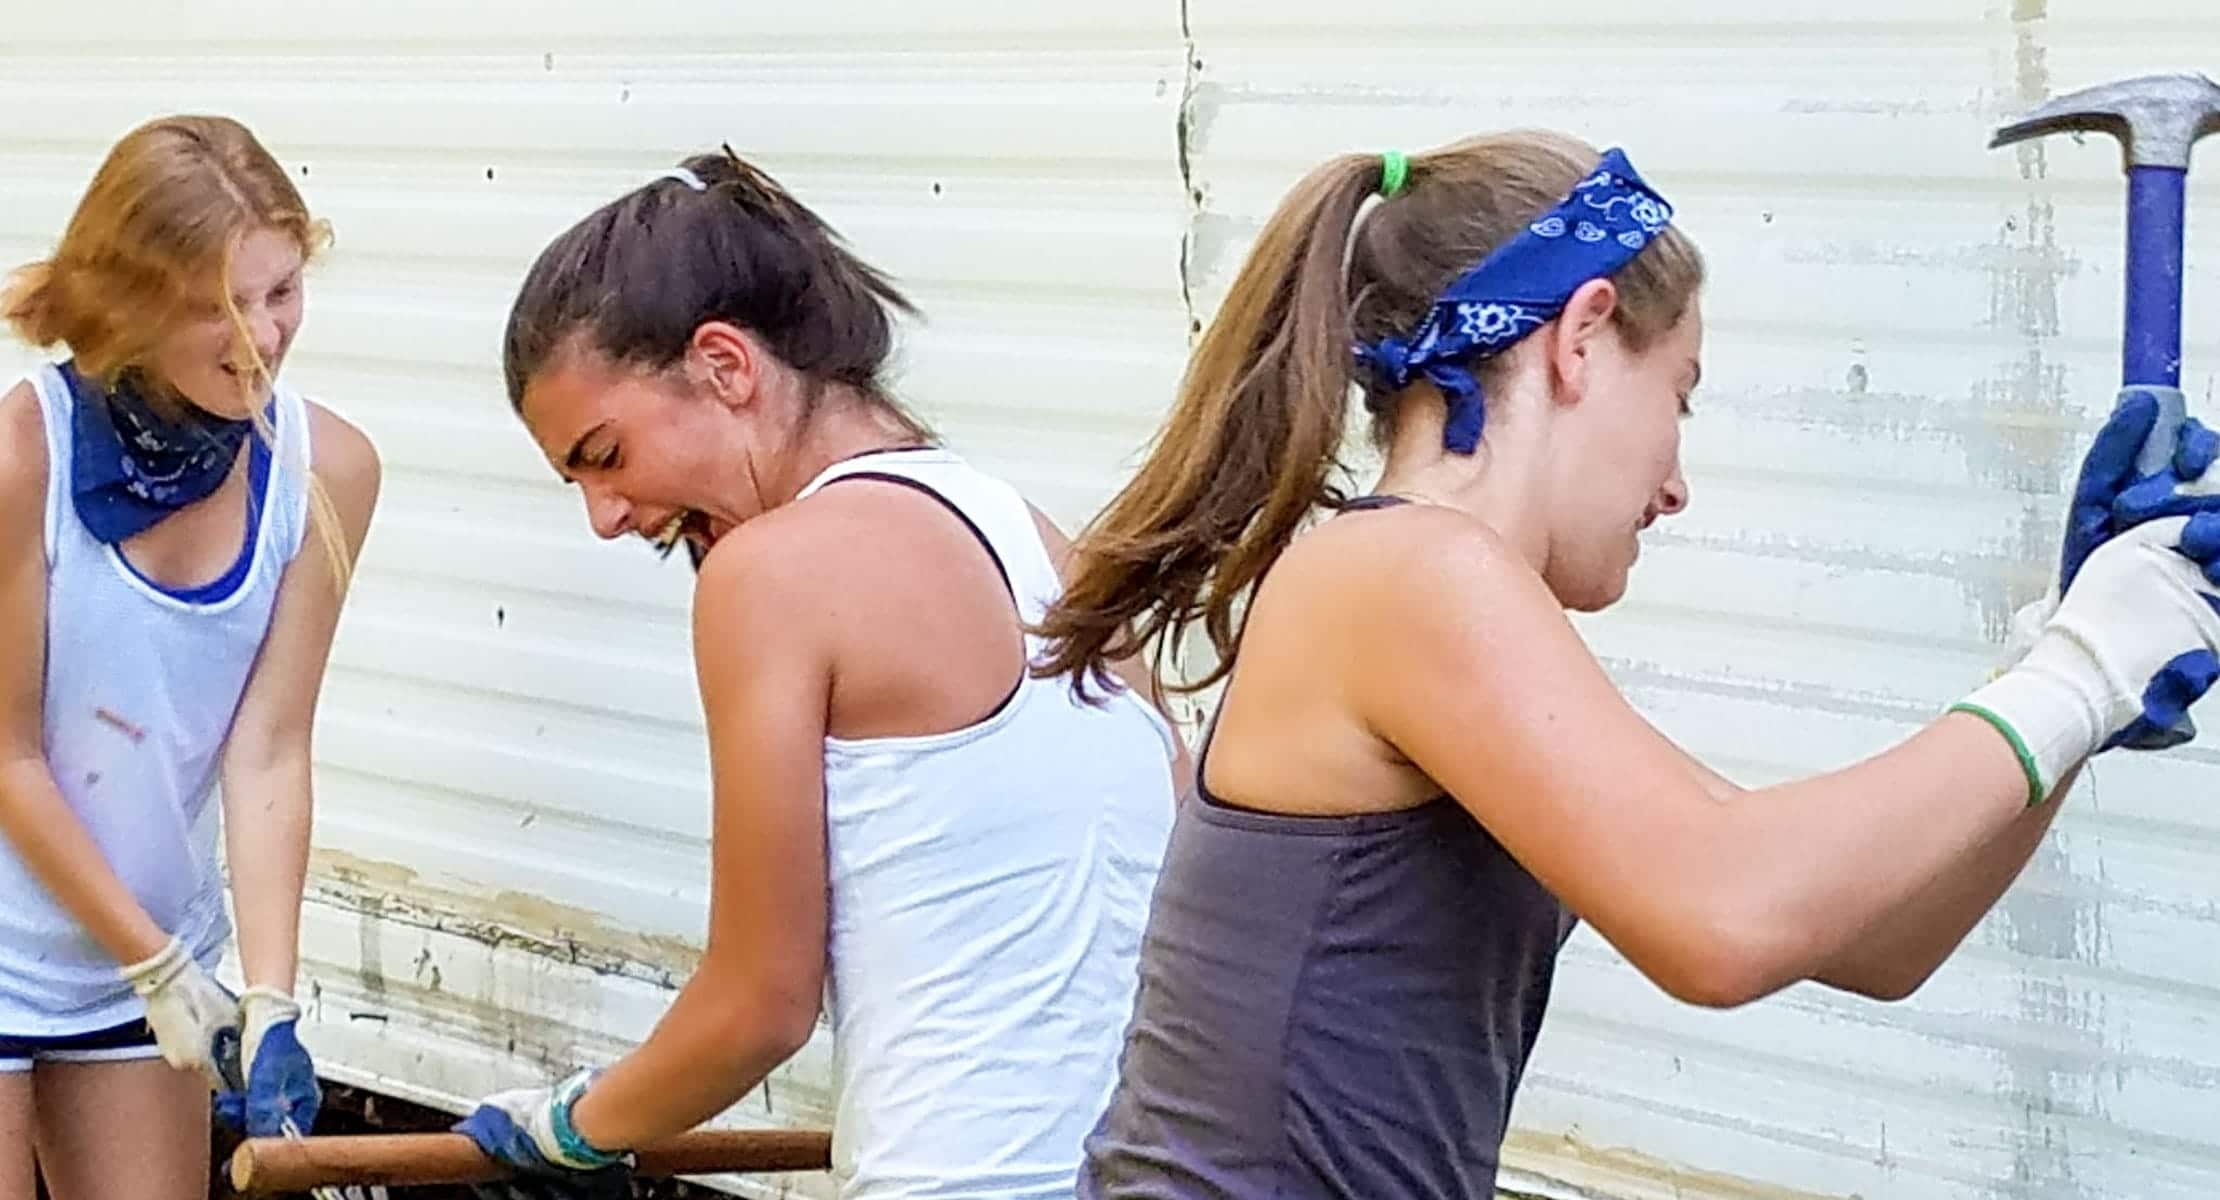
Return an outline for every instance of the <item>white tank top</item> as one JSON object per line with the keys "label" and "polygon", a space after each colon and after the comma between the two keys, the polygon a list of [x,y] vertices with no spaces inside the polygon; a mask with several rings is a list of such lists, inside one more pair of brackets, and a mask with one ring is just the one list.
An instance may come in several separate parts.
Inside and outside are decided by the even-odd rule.
{"label": "white tank top", "polygon": [[[1170,765],[1175,736],[1152,707],[1128,691],[1095,708],[1073,699],[1067,681],[1026,678],[998,710],[978,724],[942,735],[827,741],[824,752],[830,898],[828,996],[837,1094],[832,1167],[845,1200],[1071,1197],[1085,1139],[1109,1100],[1135,991],[1141,933],[1175,808]],[[833,465],[800,493],[852,476],[892,476],[929,493],[960,514],[999,561],[1025,622],[1038,621],[1062,587],[1026,504],[1014,489],[936,448],[875,453]],[[1028,661],[1043,648],[1028,636]]]}
{"label": "white tank top", "polygon": [[[159,926],[182,939],[203,963],[213,967],[229,934],[217,858],[218,806],[211,804],[222,750],[253,663],[266,635],[282,575],[301,546],[307,521],[308,433],[305,401],[280,383],[272,410],[275,452],[250,451],[251,534],[227,577],[199,590],[164,589],[141,576],[114,547],[96,541],[78,519],[70,494],[74,400],[59,371],[49,366],[32,375],[44,422],[49,466],[44,531],[47,583],[43,749],[57,786],[112,866]],[[142,1018],[144,1007],[118,975],[118,965],[31,875],[11,845],[0,836],[0,1035],[65,1037]]]}

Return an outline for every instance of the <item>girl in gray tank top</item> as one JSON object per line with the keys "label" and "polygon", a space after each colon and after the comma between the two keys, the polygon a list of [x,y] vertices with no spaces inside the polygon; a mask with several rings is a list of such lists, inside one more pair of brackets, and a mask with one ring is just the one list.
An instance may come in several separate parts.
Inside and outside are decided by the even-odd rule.
{"label": "girl in gray tank top", "polygon": [[[2083,463],[2070,588],[2034,617],[2023,658],[1897,747],[1830,774],[1749,791],[1718,777],[1657,732],[1621,696],[1566,616],[1619,600],[1649,524],[1686,506],[1677,431],[1700,372],[1702,261],[1626,156],[1551,133],[1523,132],[1470,139],[1417,156],[1341,157],[1313,171],[1279,207],[1229,291],[1146,462],[1078,545],[1070,586],[1044,619],[1040,671],[1090,691],[1134,648],[1175,645],[1199,622],[1217,660],[1187,691],[1226,681],[1195,792],[1183,803],[1155,892],[1117,1087],[1087,1144],[1078,1193],[1093,1200],[1486,1198],[1549,995],[1555,958],[1577,914],[1663,990],[1689,1003],[1732,1008],[1806,978],[1881,999],[1908,996],[1954,949],[2026,861],[2083,758],[2116,744],[2165,745],[2179,664],[2220,643],[2220,590],[2174,556],[2220,560],[2220,514],[2137,525],[2117,503],[2154,416],[2122,408]],[[1352,382],[1361,387],[1385,461],[1374,496],[1352,502],[1332,485]]]}
{"label": "girl in gray tank top", "polygon": [[1203,790],[1181,806],[1143,948],[1141,989],[1127,1038],[1121,1084],[1088,1146],[1080,1195],[1093,1197],[1488,1196],[1511,1099],[1540,1023],[1558,950],[1574,923],[1568,911],[1455,802],[1443,796],[1410,809],[1336,817],[1303,817],[1234,808]]}

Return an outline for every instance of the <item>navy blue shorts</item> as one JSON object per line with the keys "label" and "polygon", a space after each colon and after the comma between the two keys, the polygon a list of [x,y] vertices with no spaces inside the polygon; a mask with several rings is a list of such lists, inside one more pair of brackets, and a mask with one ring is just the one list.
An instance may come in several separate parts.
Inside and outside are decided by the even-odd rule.
{"label": "navy blue shorts", "polygon": [[87,1033],[52,1037],[22,1037],[0,1034],[0,1074],[28,1072],[40,1063],[83,1063],[133,1060],[159,1057],[156,1040],[147,1022],[142,1019],[106,1029]]}

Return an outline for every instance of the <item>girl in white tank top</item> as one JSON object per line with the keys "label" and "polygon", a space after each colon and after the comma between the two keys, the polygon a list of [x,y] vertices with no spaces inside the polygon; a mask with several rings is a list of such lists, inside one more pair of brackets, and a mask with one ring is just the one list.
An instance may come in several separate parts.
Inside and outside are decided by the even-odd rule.
{"label": "girl in white tank top", "polygon": [[937,445],[879,382],[903,298],[784,190],[730,153],[699,156],[588,217],[542,252],[511,313],[505,356],[511,400],[553,468],[580,488],[596,533],[686,547],[698,566],[694,635],[715,787],[709,932],[702,964],[646,1043],[605,1070],[490,1098],[459,1127],[528,1176],[500,1196],[622,1195],[622,1150],[695,1126],[731,1105],[806,1042],[822,1009],[830,1016],[836,1115],[831,1165],[842,1197],[1069,1197],[1085,1136],[1106,1103],[1133,997],[1139,941],[1187,757],[1165,716],[1128,687],[1085,698],[1028,670],[1038,645],[1028,628],[1060,594],[1061,536],[1012,488]]}
{"label": "girl in white tank top", "polygon": [[[215,118],[163,118],[126,135],[99,169],[53,257],[13,272],[0,292],[0,313],[23,340],[69,353],[0,394],[0,641],[40,652],[0,657],[0,1131],[39,1129],[36,1160],[54,1199],[205,1195],[211,1086],[219,1114],[255,1136],[312,1129],[320,1099],[312,1061],[297,1037],[296,934],[308,848],[310,722],[346,575],[374,507],[377,460],[361,436],[275,378],[301,318],[301,271],[322,237],[282,170],[243,127]],[[27,1134],[0,1135],[0,1200],[31,1200],[34,1145]],[[232,935],[216,848],[222,818],[246,989],[235,994],[210,975]]]}

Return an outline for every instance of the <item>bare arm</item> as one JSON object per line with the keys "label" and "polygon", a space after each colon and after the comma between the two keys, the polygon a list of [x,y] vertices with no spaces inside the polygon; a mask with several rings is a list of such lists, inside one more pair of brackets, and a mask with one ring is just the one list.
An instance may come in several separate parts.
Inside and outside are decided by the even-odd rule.
{"label": "bare arm", "polygon": [[[1952,953],[2017,878],[2056,817],[2062,797],[2073,789],[2079,770],[2065,777],[2048,802],[2014,818],[2001,834],[1978,847],[1958,869],[1930,883],[1859,936],[1813,978],[1825,985],[1877,999],[1896,1000],[1910,996]],[[1691,757],[1686,762],[1711,795],[1722,802],[1741,802],[1748,792]]]}
{"label": "bare arm", "polygon": [[120,965],[138,962],[159,952],[170,940],[118,876],[59,791],[45,758],[43,724],[44,656],[35,649],[46,645],[46,566],[44,524],[48,467],[44,428],[35,395],[25,383],[0,400],[0,644],[18,648],[20,652],[0,654],[0,834],[38,880]]}
{"label": "bare arm", "polygon": [[[1112,670],[1123,683],[1152,706],[1171,730],[1175,745],[1173,765],[1174,793],[1182,793],[1194,782],[1194,764],[1179,723],[1171,711],[1159,680],[1143,656],[1134,655],[1112,663]],[[1045,514],[1033,508],[1035,524],[1053,563],[1061,576],[1067,579],[1072,563],[1071,544],[1068,538]]]}
{"label": "bare arm", "polygon": [[[271,623],[227,740],[222,766],[227,857],[238,924],[240,955],[246,984],[292,992],[297,971],[299,915],[309,853],[312,818],[312,733],[315,711],[343,601],[343,584],[319,535],[312,529],[281,584]],[[381,471],[374,448],[360,432],[317,406],[310,405],[315,471],[338,517],[346,564],[352,566],[365,540],[377,499]]]}
{"label": "bare arm", "polygon": [[609,1069],[577,1102],[572,1119],[581,1135],[600,1148],[631,1147],[695,1127],[732,1105],[807,1041],[819,1013],[828,934],[823,751],[830,692],[833,613],[808,598],[808,555],[757,552],[746,527],[723,540],[703,568],[696,588],[694,646],[710,745],[714,796],[709,934],[701,964],[644,1044]]}
{"label": "bare arm", "polygon": [[1821,983],[1877,999],[1892,1000],[1907,998],[1943,964],[2018,877],[2044,837],[2079,775],[2078,769],[2065,777],[2046,803],[2015,817],[2002,833],[1981,846],[1948,874],[1931,882],[1910,901],[1891,912],[1814,976]]}
{"label": "bare arm", "polygon": [[1368,725],[1465,805],[1533,874],[1666,991],[1695,1003],[1731,1007],[1830,968],[1861,938],[1941,878],[1961,872],[2023,816],[2027,783],[2010,746],[1987,723],[1962,713],[1945,716],[1885,753],[1830,774],[1716,799],[1682,753],[1637,714],[1612,684],[1539,579],[1505,547],[1459,516],[1414,513],[1409,535],[1391,540],[1376,576],[1395,581],[1366,593],[1374,628],[1387,630],[1352,689]]}

